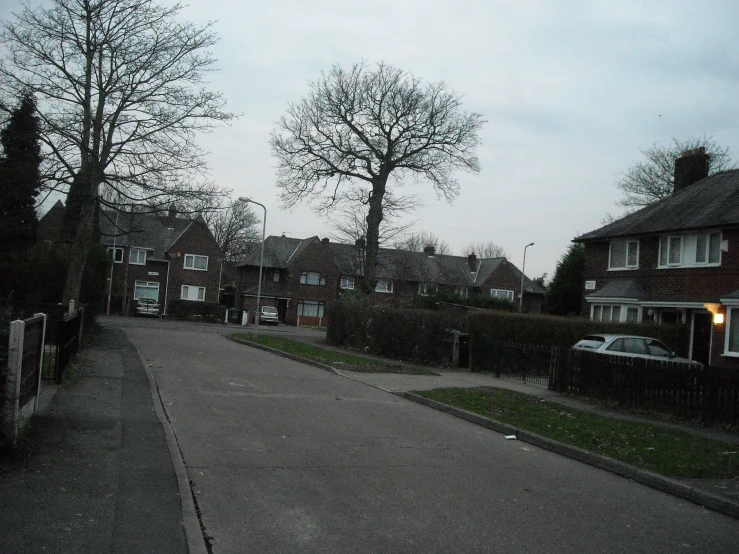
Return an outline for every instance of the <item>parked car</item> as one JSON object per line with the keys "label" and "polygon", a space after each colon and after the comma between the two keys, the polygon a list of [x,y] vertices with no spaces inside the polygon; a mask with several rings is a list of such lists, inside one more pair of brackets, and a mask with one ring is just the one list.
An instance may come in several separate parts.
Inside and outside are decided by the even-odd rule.
{"label": "parked car", "polygon": [[573,345],[571,349],[627,357],[634,357],[692,364],[702,367],[702,364],[689,359],[680,357],[660,340],[648,337],[605,334],[600,335],[588,335]]}
{"label": "parked car", "polygon": [[135,308],[136,315],[143,316],[149,316],[158,317],[160,314],[160,309],[158,301],[154,299],[148,298],[138,298]]}
{"label": "parked car", "polygon": [[265,306],[261,306],[259,314],[259,323],[264,324],[279,325],[278,312],[275,307]]}

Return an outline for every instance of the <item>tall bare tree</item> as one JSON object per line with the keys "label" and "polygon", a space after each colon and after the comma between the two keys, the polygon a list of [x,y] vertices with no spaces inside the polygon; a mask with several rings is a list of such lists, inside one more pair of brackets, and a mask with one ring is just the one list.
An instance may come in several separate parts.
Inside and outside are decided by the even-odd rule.
{"label": "tall bare tree", "polygon": [[101,188],[114,189],[109,198],[119,198],[125,204],[149,203],[176,195],[198,195],[197,177],[207,170],[202,151],[195,144],[196,135],[234,117],[223,111],[224,101],[220,94],[204,89],[204,74],[213,70],[214,60],[208,49],[218,40],[210,23],[199,26],[179,20],[182,5],[161,6],[150,0],[52,0],[49,7],[31,8],[30,2],[9,22],[3,24],[2,41],[8,54],[0,64],[0,88],[5,94],[29,89],[39,100],[42,134],[49,162],[47,174],[54,186],[68,191],[68,207],[78,213],[63,301],[79,297],[83,272],[94,233],[95,215],[99,205]]}
{"label": "tall bare tree", "polygon": [[711,136],[705,136],[701,138],[691,138],[684,140],[672,139],[672,144],[668,146],[662,146],[656,143],[646,150],[642,151],[645,159],[637,163],[623,173],[614,185],[623,192],[624,196],[618,203],[622,206],[629,208],[640,208],[670,196],[674,190],[674,169],[675,161],[683,151],[704,147],[709,155],[709,161],[710,165],[709,174],[730,169],[736,166],[732,162],[729,148],[718,145]]}
{"label": "tall bare tree", "polygon": [[505,252],[504,248],[490,239],[489,241],[472,242],[462,249],[462,255],[467,256],[473,254],[480,258],[486,259],[490,258],[507,257],[507,253]]}
{"label": "tall bare tree", "polygon": [[451,249],[448,243],[431,232],[423,231],[411,234],[406,236],[399,240],[395,241],[393,245],[396,249],[417,252],[423,252],[425,247],[430,246],[434,247],[435,254],[441,255],[450,254]]}
{"label": "tall bare tree", "polygon": [[278,162],[278,185],[284,205],[290,206],[307,199],[320,211],[335,205],[353,185],[367,186],[368,198],[365,274],[361,287],[366,293],[374,290],[380,228],[384,216],[383,203],[389,184],[397,186],[405,175],[430,182],[437,194],[450,201],[458,194],[458,183],[454,177],[454,170],[479,172],[479,164],[475,152],[480,141],[478,134],[484,122],[480,113],[465,113],[461,108],[461,97],[442,82],[428,84],[401,69],[382,63],[372,67],[360,62],[347,71],[336,65],[315,82],[310,82],[310,93],[298,102],[290,105],[271,136],[272,151]]}

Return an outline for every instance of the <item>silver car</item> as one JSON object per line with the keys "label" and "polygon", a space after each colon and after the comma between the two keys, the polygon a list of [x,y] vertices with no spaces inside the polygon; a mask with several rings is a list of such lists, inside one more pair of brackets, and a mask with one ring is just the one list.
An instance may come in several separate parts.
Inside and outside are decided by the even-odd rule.
{"label": "silver car", "polygon": [[279,325],[278,312],[275,307],[265,306],[260,307],[259,319],[259,323],[264,324]]}
{"label": "silver car", "polygon": [[648,337],[606,334],[594,335],[586,335],[571,348],[575,350],[587,351],[619,356],[643,358],[684,363],[701,366],[703,365],[689,359],[680,357],[660,340]]}

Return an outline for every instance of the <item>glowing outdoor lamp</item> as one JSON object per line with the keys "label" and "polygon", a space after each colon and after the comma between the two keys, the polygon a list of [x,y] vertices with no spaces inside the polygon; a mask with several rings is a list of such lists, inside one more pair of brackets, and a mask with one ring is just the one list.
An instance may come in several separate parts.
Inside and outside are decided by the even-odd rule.
{"label": "glowing outdoor lamp", "polygon": [[724,314],[722,313],[718,313],[718,312],[713,314],[713,322],[715,325],[719,325],[724,323]]}

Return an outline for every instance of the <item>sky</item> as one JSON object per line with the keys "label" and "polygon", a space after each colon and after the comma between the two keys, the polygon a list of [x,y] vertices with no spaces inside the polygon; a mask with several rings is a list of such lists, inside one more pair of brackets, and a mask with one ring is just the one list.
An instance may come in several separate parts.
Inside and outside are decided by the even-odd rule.
{"label": "sky", "polygon": [[[308,83],[336,63],[346,68],[359,61],[389,63],[427,81],[443,81],[463,97],[463,109],[484,115],[479,174],[457,173],[461,192],[452,205],[437,198],[430,183],[407,181],[398,192],[417,195],[424,206],[409,218],[419,220],[414,230],[435,233],[459,254],[468,243],[491,240],[504,247],[510,261],[520,268],[525,244],[536,243],[527,250],[525,272],[531,277],[551,275],[573,237],[600,227],[606,214],[621,214],[615,182],[621,173],[642,159],[641,150],[678,139],[710,135],[739,161],[739,41],[736,37],[739,7],[736,1],[603,2],[430,0],[300,0],[242,1],[190,0],[180,14],[183,19],[202,24],[212,20],[220,41],[213,49],[219,71],[209,76],[209,87],[226,95],[228,110],[242,115],[230,125],[200,137],[199,144],[208,152],[213,182],[267,205],[267,233],[294,237],[327,236],[331,231],[328,221],[303,205],[289,210],[281,208],[268,136],[289,105],[309,93]],[[0,18],[21,7],[17,0],[0,1]]]}

